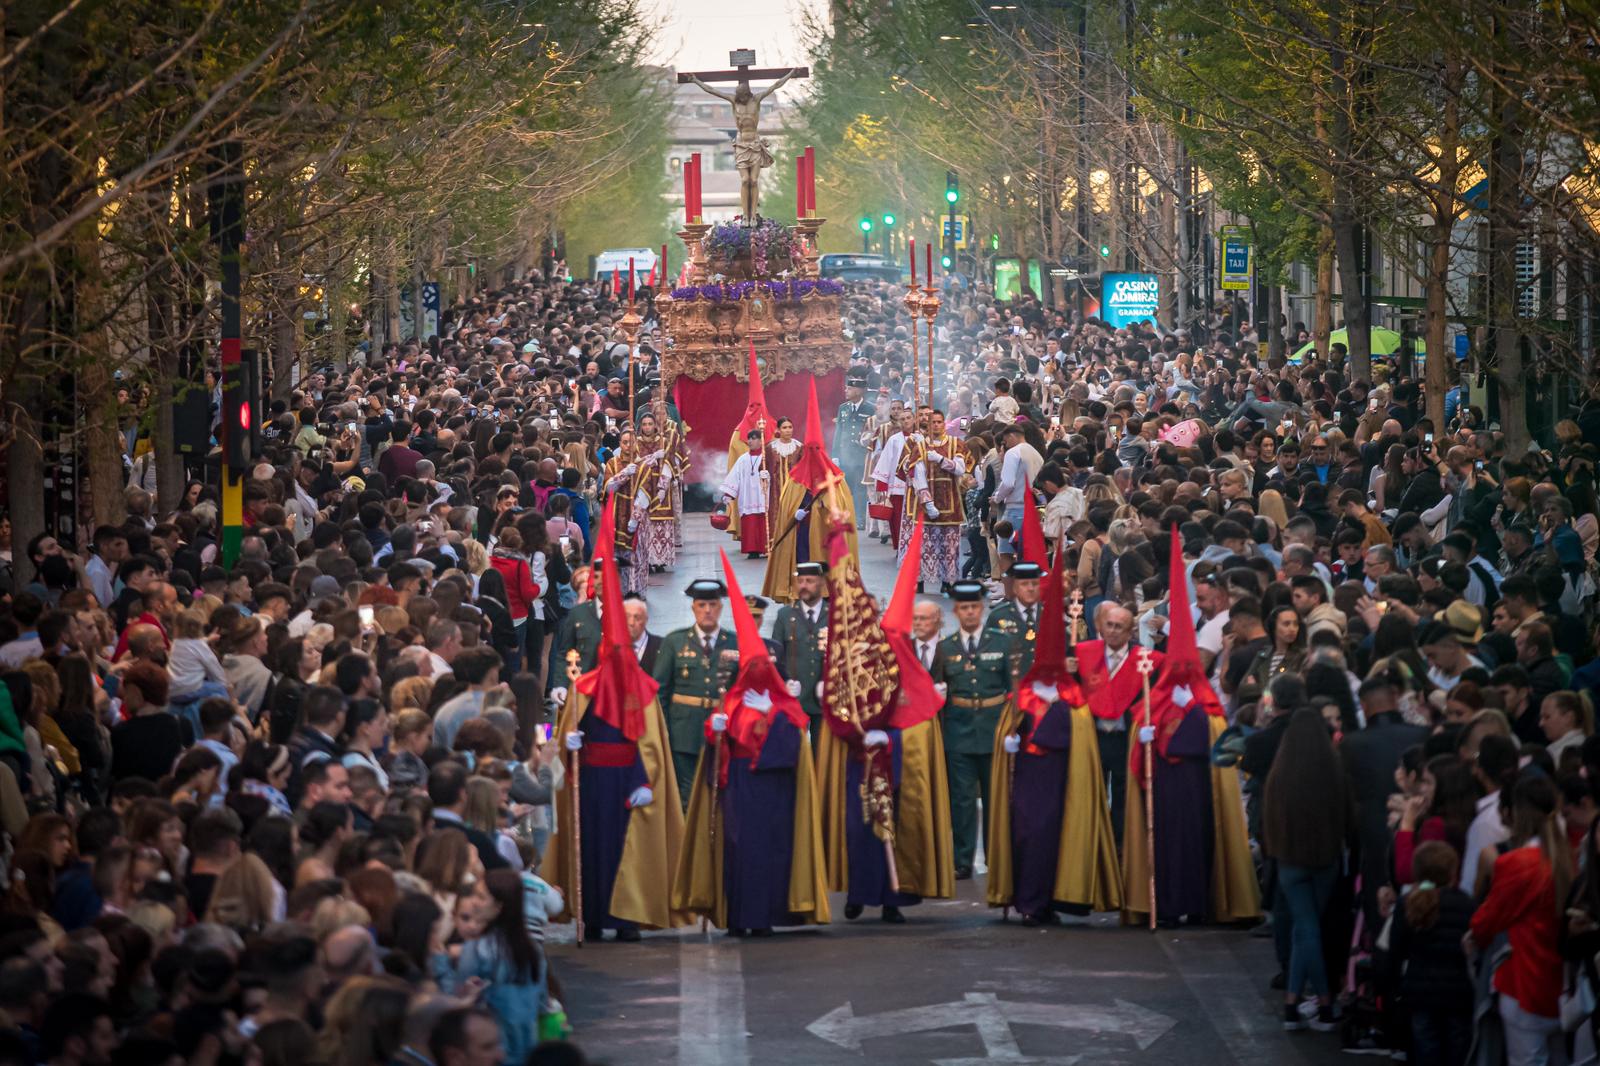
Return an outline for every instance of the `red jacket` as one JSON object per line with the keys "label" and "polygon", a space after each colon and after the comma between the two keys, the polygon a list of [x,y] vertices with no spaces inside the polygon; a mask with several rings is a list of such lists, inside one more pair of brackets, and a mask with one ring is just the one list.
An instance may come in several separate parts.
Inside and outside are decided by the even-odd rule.
{"label": "red jacket", "polygon": [[543,590],[533,582],[530,567],[526,559],[495,554],[489,558],[490,566],[499,572],[503,578],[507,591],[507,608],[514,622],[528,618],[532,608],[531,604],[542,596]]}
{"label": "red jacket", "polygon": [[1472,917],[1471,932],[1478,945],[1485,948],[1498,933],[1507,932],[1512,953],[1494,974],[1493,983],[1497,991],[1513,998],[1525,1011],[1546,1018],[1558,1018],[1564,966],[1558,949],[1559,921],[1552,870],[1538,845],[1516,849],[1500,856],[1494,864],[1491,891]]}

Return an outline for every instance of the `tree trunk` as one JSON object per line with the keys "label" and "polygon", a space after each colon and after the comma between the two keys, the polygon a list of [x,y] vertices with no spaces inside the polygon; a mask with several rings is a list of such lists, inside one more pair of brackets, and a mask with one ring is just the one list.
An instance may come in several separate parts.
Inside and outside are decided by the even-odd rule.
{"label": "tree trunk", "polygon": [[1447,349],[1447,309],[1451,243],[1451,219],[1447,208],[1443,213],[1436,210],[1434,225],[1429,228],[1429,262],[1424,291],[1425,303],[1424,336],[1425,349],[1424,362],[1425,415],[1435,426],[1436,433],[1442,433],[1445,426],[1445,394],[1450,387],[1454,357]]}
{"label": "tree trunk", "polygon": [[1518,321],[1516,263],[1521,221],[1524,182],[1520,103],[1514,93],[1501,92],[1497,113],[1497,126],[1489,173],[1489,323],[1493,334],[1492,347],[1497,363],[1500,423],[1506,438],[1506,455],[1522,456],[1529,444],[1520,325]]}
{"label": "tree trunk", "polygon": [[145,294],[147,331],[154,390],[154,418],[151,431],[157,470],[157,513],[166,513],[177,507],[185,479],[182,460],[176,449],[175,390],[180,373],[178,313],[174,285],[176,270],[166,243],[150,245]]}
{"label": "tree trunk", "polygon": [[1335,242],[1331,228],[1324,225],[1319,227],[1318,234],[1315,289],[1313,310],[1312,337],[1316,352],[1325,362],[1328,356],[1333,323],[1333,296],[1335,265]]}
{"label": "tree trunk", "polygon": [[[1340,194],[1336,194],[1334,235],[1349,356],[1348,373],[1351,380],[1371,382],[1370,322],[1367,305],[1362,292],[1362,265],[1363,245],[1353,214],[1338,207]],[[1336,186],[1344,183],[1336,181]]]}
{"label": "tree trunk", "polygon": [[1179,301],[1179,291],[1183,276],[1178,269],[1181,245],[1176,197],[1171,187],[1163,183],[1158,193],[1158,205],[1160,221],[1158,230],[1166,246],[1155,250],[1154,261],[1166,264],[1162,270],[1162,290],[1161,311],[1166,329],[1172,330],[1180,327],[1182,312]]}
{"label": "tree trunk", "polygon": [[[93,525],[118,524],[127,517],[125,488],[124,445],[119,428],[119,409],[112,373],[109,336],[106,326],[84,326],[76,330],[79,402],[80,408],[72,413],[81,416],[85,430],[81,447],[86,461]],[[81,324],[98,322],[104,317],[105,304],[97,218],[92,217],[74,229],[73,256],[79,275],[74,291],[75,321]],[[77,433],[69,433],[63,439],[77,442]]]}

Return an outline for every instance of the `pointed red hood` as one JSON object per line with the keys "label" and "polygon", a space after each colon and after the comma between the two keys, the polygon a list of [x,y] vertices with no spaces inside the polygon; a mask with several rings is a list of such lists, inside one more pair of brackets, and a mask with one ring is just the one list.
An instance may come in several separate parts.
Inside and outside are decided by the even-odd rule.
{"label": "pointed red hood", "polygon": [[[595,669],[578,678],[576,685],[579,692],[591,699],[590,710],[599,718],[622,732],[629,741],[637,742],[645,733],[645,710],[656,697],[659,686],[640,666],[627,631],[614,552],[596,552],[605,573],[601,584],[602,606],[602,636]],[[611,517],[608,505],[607,518]]]}
{"label": "pointed red hood", "polygon": [[[1160,673],[1151,678],[1151,722],[1156,732],[1156,753],[1165,758],[1172,736],[1196,704],[1210,716],[1225,717],[1225,709],[1200,666],[1196,631],[1190,606],[1187,573],[1182,554],[1182,538],[1175,525],[1170,532],[1168,617],[1167,640]],[[1142,747],[1134,743],[1130,748],[1130,769],[1136,780],[1143,781]],[[1184,707],[1178,705],[1178,689],[1187,689],[1189,698]]]}
{"label": "pointed red hood", "polygon": [[601,507],[602,515],[595,539],[588,580],[587,597],[594,598],[597,579],[601,571],[601,561],[611,561],[615,551],[615,501],[614,494],[604,500]]}
{"label": "pointed red hood", "polygon": [[1032,489],[1029,487],[1024,494],[1021,552],[1022,561],[1034,563],[1047,570],[1050,564],[1044,535]]}
{"label": "pointed red hood", "polygon": [[[738,675],[723,697],[720,710],[728,716],[727,736],[732,743],[723,746],[719,774],[722,783],[726,783],[728,763],[732,757],[758,758],[775,716],[781,715],[802,731],[808,729],[808,718],[798,700],[789,694],[785,683],[772,660],[725,551],[719,550],[734,618],[741,663]],[[764,713],[746,706],[743,701],[747,692],[764,692],[772,701],[772,708]],[[707,721],[707,739],[715,742]]]}
{"label": "pointed red hood", "polygon": [[1056,563],[1048,572],[1043,582],[1033,663],[1018,685],[1019,691],[1031,693],[1032,682],[1055,684],[1064,699],[1076,706],[1085,702],[1074,679],[1065,667],[1066,639],[1063,602],[1063,582],[1064,560],[1058,555]]}
{"label": "pointed red hood", "polygon": [[809,381],[809,398],[807,411],[806,432],[801,457],[790,469],[789,478],[805,486],[813,494],[822,494],[824,479],[840,476],[839,469],[828,456],[822,433],[814,376]]}
{"label": "pointed red hood", "polygon": [[763,425],[770,428],[774,426],[774,421],[766,406],[756,351],[752,340],[749,347],[748,357],[749,361],[748,396],[746,412],[734,432],[736,438],[741,441],[752,430],[759,428]]}
{"label": "pointed red hood", "polygon": [[905,555],[907,562],[899,571],[891,598],[882,618],[881,625],[886,632],[897,632],[904,635],[911,633],[913,609],[917,584],[920,578],[920,564],[913,564],[911,560],[920,560],[923,537],[923,512],[919,509]]}

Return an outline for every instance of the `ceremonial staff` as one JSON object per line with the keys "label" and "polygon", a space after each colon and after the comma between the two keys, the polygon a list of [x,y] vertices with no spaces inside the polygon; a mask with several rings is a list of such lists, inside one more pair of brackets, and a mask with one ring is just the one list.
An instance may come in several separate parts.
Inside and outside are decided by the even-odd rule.
{"label": "ceremonial staff", "polygon": [[[584,943],[582,876],[580,778],[581,780],[580,751],[569,751],[570,773],[572,797],[572,820],[573,876],[572,889],[576,944],[580,949]],[[580,674],[579,665],[580,653],[574,648],[566,653],[569,700],[576,697],[576,681]]]}
{"label": "ceremonial staff", "polygon": [[[723,863],[718,844],[718,830],[720,819],[720,772],[724,731],[715,733],[712,765],[709,771],[711,796],[711,807],[709,812],[708,833],[713,866],[717,873],[717,884],[721,884]],[[720,672],[715,656],[711,665],[713,678],[717,680],[717,696],[713,706],[720,709],[725,686],[720,682]],[[709,916],[702,913],[701,931],[710,940]]]}
{"label": "ceremonial staff", "polygon": [[772,540],[773,531],[772,490],[771,472],[766,469],[768,457],[766,451],[767,443],[765,435],[765,419],[764,414],[758,420],[757,426],[761,442],[761,458],[757,468],[758,479],[763,472],[768,475],[762,486],[765,512],[764,519],[766,526],[767,552],[769,556],[774,546]]}
{"label": "ceremonial staff", "polygon": [[[1148,866],[1149,927],[1152,932],[1157,926],[1156,882],[1155,873],[1153,791],[1153,750],[1154,738],[1144,744],[1143,763],[1144,771],[1143,792],[1146,820],[1145,842]],[[1143,727],[1151,726],[1151,688],[1150,677],[1155,665],[1149,648],[1139,647],[1137,668],[1141,676],[1143,689]]]}

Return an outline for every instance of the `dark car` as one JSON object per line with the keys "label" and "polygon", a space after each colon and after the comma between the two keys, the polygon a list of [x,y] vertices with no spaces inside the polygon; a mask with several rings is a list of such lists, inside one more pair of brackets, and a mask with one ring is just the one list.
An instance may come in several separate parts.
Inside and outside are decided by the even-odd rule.
{"label": "dark car", "polygon": [[821,257],[819,267],[820,277],[845,281],[881,280],[898,283],[902,278],[901,267],[883,255],[867,253],[851,253],[847,254],[826,254]]}

